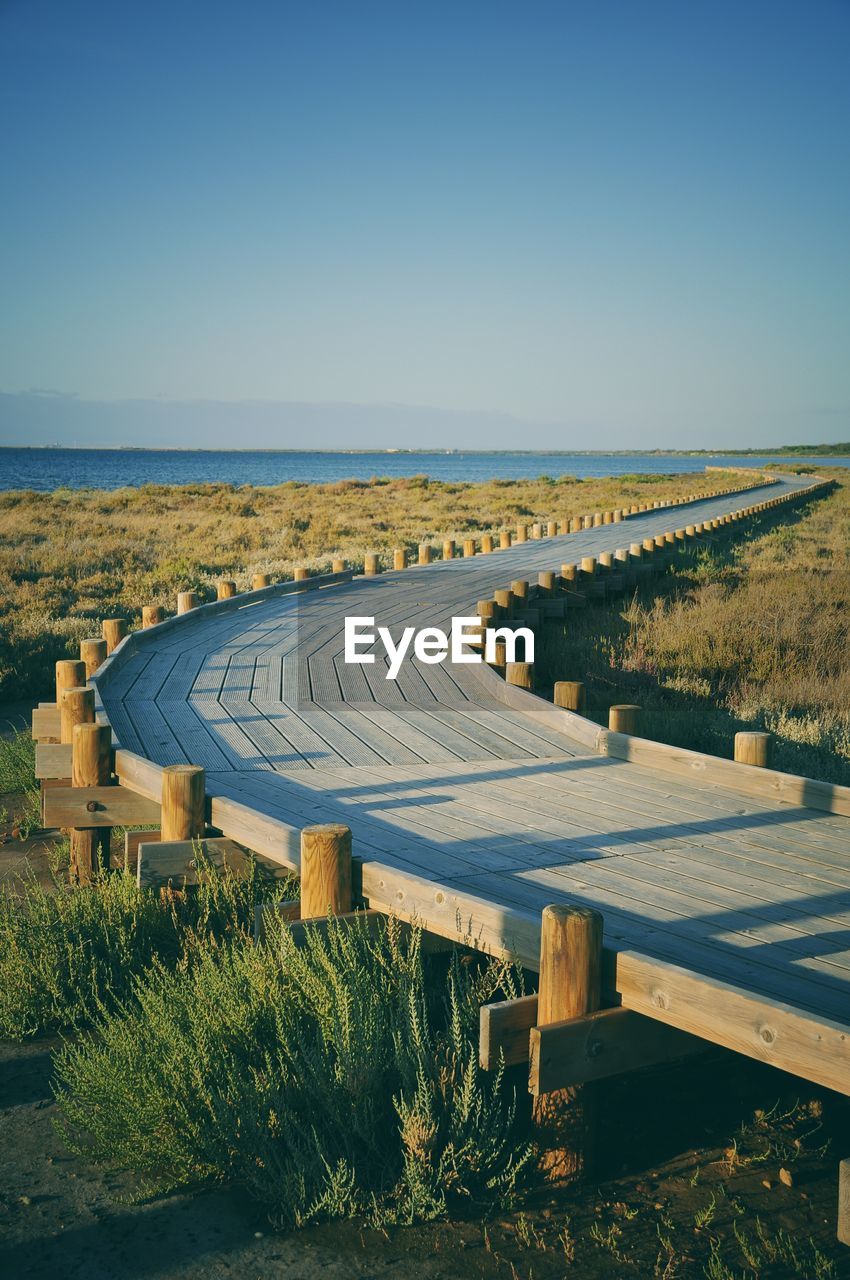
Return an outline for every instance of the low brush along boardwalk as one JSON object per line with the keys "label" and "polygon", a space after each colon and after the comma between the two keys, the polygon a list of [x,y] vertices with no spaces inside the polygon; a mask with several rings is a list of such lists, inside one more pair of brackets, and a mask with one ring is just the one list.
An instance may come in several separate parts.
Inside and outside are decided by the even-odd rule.
{"label": "low brush along boardwalk", "polygon": [[[96,675],[98,717],[112,725],[116,775],[123,788],[160,801],[163,765],[193,764],[205,770],[207,833],[228,838],[284,866],[297,869],[302,828],[339,823],[352,832],[354,901],[419,922],[429,931],[541,968],[541,918],[545,907],[581,908],[576,919],[556,910],[540,997],[548,1013],[538,1021],[537,996],[483,1011],[482,1059],[491,1067],[503,1048],[508,1061],[530,1060],[532,1091],[548,1093],[699,1048],[704,1040],[731,1048],[848,1095],[850,1088],[850,791],[603,730],[573,711],[543,701],[527,688],[534,673],[479,664],[424,665],[409,653],[393,681],[380,648],[371,667],[342,661],[345,616],[371,616],[397,638],[404,626],[450,628],[452,616],[476,614],[478,602],[495,601],[494,618],[538,627],[615,589],[622,590],[701,539],[725,536],[767,506],[781,508],[818,487],[810,477],[754,478],[743,491],[643,510],[564,518],[465,544],[447,561],[424,554],[396,556],[390,572],[371,557],[366,577],[345,570],[228,597],[136,632],[120,642]],[[582,935],[574,958],[560,954],[565,939]],[[74,788],[47,791],[45,800],[65,794],[64,822]],[[593,952],[599,915],[604,949]]]}

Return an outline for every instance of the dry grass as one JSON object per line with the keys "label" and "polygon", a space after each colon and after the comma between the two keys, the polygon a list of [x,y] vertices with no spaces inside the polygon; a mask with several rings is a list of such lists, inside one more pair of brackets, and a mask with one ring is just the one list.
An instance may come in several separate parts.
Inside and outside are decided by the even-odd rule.
{"label": "dry grass", "polygon": [[233,577],[241,590],[249,586],[253,572],[269,572],[275,581],[291,577],[294,566],[327,567],[335,555],[361,565],[365,553],[499,529],[520,520],[558,518],[660,497],[713,490],[720,482],[717,475],[627,476],[606,480],[548,479],[462,484],[435,483],[424,477],[317,485],[290,483],[267,488],[223,484],[179,487],[150,486],[114,491],[7,492],[0,495],[0,699],[41,693],[50,688],[52,665],[58,658],[77,655],[79,639],[99,633],[102,618],[122,615],[135,622],[144,603],[160,603],[171,609],[177,590],[193,589],[212,599],[217,577]]}
{"label": "dry grass", "polygon": [[570,621],[569,631],[547,636],[544,648],[548,678],[586,679],[590,717],[606,724],[609,705],[630,700],[644,707],[642,733],[657,740],[729,757],[736,729],[765,728],[775,735],[773,765],[784,770],[850,785],[850,479],[840,475],[835,492],[793,513],[765,519],[733,547],[718,545],[681,565],[648,596],[637,596],[616,608],[587,610],[586,616]]}

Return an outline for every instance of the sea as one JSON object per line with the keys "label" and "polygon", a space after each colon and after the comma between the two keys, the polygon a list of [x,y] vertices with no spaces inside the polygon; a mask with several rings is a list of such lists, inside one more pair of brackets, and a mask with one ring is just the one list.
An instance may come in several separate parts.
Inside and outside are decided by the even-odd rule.
{"label": "sea", "polygon": [[455,482],[566,476],[581,478],[635,474],[670,474],[699,471],[707,465],[761,467],[780,462],[808,465],[850,466],[850,457],[807,457],[770,455],[581,453],[439,451],[435,452],[379,451],[239,451],[28,448],[0,447],[0,490],[113,489],[151,485],[181,485],[220,484],[266,486],[287,482],[326,483],[350,479],[395,478],[423,475],[435,480]]}

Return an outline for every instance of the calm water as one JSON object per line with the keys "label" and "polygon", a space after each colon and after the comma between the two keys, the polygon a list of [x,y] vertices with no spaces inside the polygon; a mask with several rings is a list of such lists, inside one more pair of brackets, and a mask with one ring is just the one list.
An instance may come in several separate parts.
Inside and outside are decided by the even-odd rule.
{"label": "calm water", "polygon": [[779,461],[850,466],[850,458],[789,458],[719,455],[692,457],[677,455],[578,454],[374,453],[293,452],[155,451],[0,448],[0,490],[25,489],[48,491],[61,487],[114,489],[147,484],[192,484],[225,482],[233,484],[272,485],[286,481],[329,482],[352,478],[398,477],[422,474],[444,481],[471,481],[569,475],[587,477],[629,474],[677,473],[702,470],[705,465],[760,466]]}

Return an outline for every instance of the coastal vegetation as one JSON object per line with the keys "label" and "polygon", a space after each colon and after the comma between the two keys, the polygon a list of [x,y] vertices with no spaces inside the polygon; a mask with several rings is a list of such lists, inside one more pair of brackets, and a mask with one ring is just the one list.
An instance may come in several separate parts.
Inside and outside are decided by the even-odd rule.
{"label": "coastal vegetation", "polygon": [[676,476],[635,475],[582,481],[571,477],[448,484],[422,476],[316,485],[289,483],[268,488],[230,485],[146,486],[108,491],[59,489],[48,493],[0,492],[0,700],[33,697],[50,691],[54,661],[78,654],[79,640],[99,633],[103,617],[124,617],[136,626],[144,604],[161,604],[172,611],[178,590],[196,590],[205,599],[215,598],[215,580],[225,575],[246,590],[254,573],[269,573],[275,581],[291,577],[296,566],[327,570],[336,555],[358,567],[368,551],[391,555],[395,547],[415,548],[420,541],[467,537],[512,526],[519,520],[547,519],[716,488],[717,477],[702,473]]}
{"label": "coastal vegetation", "polygon": [[850,781],[850,479],[836,469],[837,486],[830,494],[777,517],[769,512],[734,542],[717,541],[680,560],[667,575],[619,603],[570,614],[567,627],[548,626],[538,651],[542,680],[577,679],[586,682],[589,717],[607,725],[609,706],[623,702],[641,705],[641,734],[659,741],[729,757],[737,729],[764,729],[773,735],[772,765],[778,769],[847,785]]}
{"label": "coastal vegetation", "polygon": [[[402,1224],[442,1221],[470,1276],[601,1277],[614,1273],[719,1280],[838,1275],[832,1230],[834,1153],[825,1160],[828,1141],[844,1139],[821,1091],[724,1052],[606,1086],[600,1122],[599,1180],[555,1197],[540,1183],[523,1068],[485,1074],[477,1064],[480,1003],[521,993],[528,975],[460,948],[439,955],[423,951],[421,934],[390,918],[375,932],[361,926],[308,930],[302,945],[274,921],[260,943],[252,931],[257,905],[298,892],[294,882],[271,884],[253,867],[245,880],[205,867],[193,892],[143,890],[121,870],[77,888],[25,878],[0,889],[0,1035],[16,1040],[61,1033],[52,1064],[58,1124],[77,1165],[125,1174],[137,1199],[218,1186],[247,1194],[278,1227],[349,1218],[381,1241]],[[649,736],[728,754],[734,727],[769,727],[776,736],[776,765],[842,781],[848,766],[850,484],[843,481],[829,497],[753,525],[737,544],[707,544],[644,591],[620,602],[570,612],[568,628],[548,623],[538,652],[552,677],[587,681],[591,716],[603,722],[612,701],[641,702]],[[446,487],[419,481],[249,491],[216,488],[195,498],[170,489],[146,505],[131,494],[44,495],[49,510],[77,532],[72,553],[55,529],[32,523],[41,497],[21,499],[34,590],[44,588],[38,632],[65,618],[61,657],[105,615],[127,613],[187,586],[207,591],[225,573],[244,587],[255,570],[286,576],[297,563],[320,569],[334,553],[348,557],[543,518],[699,489],[697,478]],[[31,741],[21,732],[0,743],[0,800],[19,813],[38,804]],[[30,666],[32,689],[49,687],[49,658]],[[86,501],[108,507],[87,522]]]}

